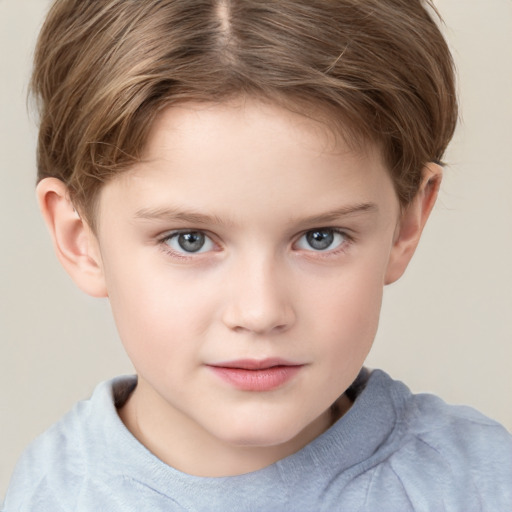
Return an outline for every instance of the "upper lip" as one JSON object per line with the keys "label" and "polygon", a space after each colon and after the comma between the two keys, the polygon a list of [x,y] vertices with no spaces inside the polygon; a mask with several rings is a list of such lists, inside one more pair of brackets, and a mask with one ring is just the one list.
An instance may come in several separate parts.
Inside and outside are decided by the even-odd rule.
{"label": "upper lip", "polygon": [[226,368],[253,370],[261,370],[279,366],[300,366],[303,364],[299,363],[293,362],[279,358],[268,358],[264,359],[246,359],[234,360],[210,364],[210,366]]}

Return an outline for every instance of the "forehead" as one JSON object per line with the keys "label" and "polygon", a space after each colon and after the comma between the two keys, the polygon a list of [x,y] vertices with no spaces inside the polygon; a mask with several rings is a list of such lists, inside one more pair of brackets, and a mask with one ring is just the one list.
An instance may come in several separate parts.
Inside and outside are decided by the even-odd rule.
{"label": "forehead", "polygon": [[206,208],[220,213],[229,212],[260,214],[307,207],[311,202],[336,209],[353,202],[365,203],[374,202],[381,191],[389,191],[391,182],[378,148],[369,144],[357,150],[329,126],[322,122],[275,105],[253,100],[239,100],[225,103],[187,103],[164,110],[153,125],[142,160],[130,170],[120,175],[104,187],[102,197],[123,197],[127,206],[132,203],[138,210],[179,204],[189,209]]}
{"label": "forehead", "polygon": [[[357,156],[366,156],[368,152],[378,151],[378,143],[370,140],[361,132],[342,120],[338,115],[322,103],[308,102],[288,96],[278,97],[274,101],[263,97],[237,95],[221,102],[190,101],[175,105],[162,111],[153,124],[149,134],[144,154],[146,158],[154,157],[162,146],[162,139],[169,139],[169,133],[173,132],[177,140],[194,134],[198,142],[206,143],[216,136],[220,141],[225,134],[236,140],[236,133],[253,147],[257,147],[260,142],[264,142],[265,134],[270,132],[282,142],[286,139],[292,144],[299,142],[312,150],[335,154],[350,152]],[[236,130],[225,130],[234,126]]]}

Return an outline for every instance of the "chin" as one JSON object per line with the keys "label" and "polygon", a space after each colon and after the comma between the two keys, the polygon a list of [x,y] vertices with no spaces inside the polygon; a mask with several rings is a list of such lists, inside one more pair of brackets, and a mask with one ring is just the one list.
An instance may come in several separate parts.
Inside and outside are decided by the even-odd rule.
{"label": "chin", "polygon": [[303,425],[300,429],[300,422],[296,419],[287,418],[282,421],[262,421],[255,421],[253,417],[251,421],[243,422],[237,422],[237,424],[232,424],[229,430],[223,430],[221,437],[224,442],[233,446],[239,447],[254,448],[289,447],[291,453],[298,450],[320,434],[325,429],[320,429],[316,421],[310,424]]}

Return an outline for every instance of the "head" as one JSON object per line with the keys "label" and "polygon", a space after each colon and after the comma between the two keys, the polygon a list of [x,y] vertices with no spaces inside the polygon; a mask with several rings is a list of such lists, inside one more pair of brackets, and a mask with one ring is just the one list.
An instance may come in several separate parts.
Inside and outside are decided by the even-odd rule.
{"label": "head", "polygon": [[[326,412],[354,379],[371,346],[377,327],[383,285],[397,280],[408,265],[436,196],[441,175],[439,164],[455,127],[456,109],[452,63],[445,41],[422,3],[410,0],[306,1],[57,0],[44,25],[37,49],[33,88],[40,102],[39,199],[62,263],[82,289],[93,295],[109,296],[121,337],[140,377],[133,403],[145,425],[131,428],[165,460],[165,451],[157,442],[166,435],[162,425],[178,425],[202,440],[202,450],[235,447],[263,449],[260,465],[293,452],[327,427]],[[210,474],[173,458],[180,447],[172,447],[168,462],[191,472]]]}
{"label": "head", "polygon": [[418,191],[423,167],[429,162],[440,162],[455,127],[457,115],[452,61],[445,41],[420,0],[313,1],[309,2],[286,1],[170,0],[136,2],[121,0],[57,0],[43,28],[36,53],[32,89],[39,101],[41,118],[38,157],[38,180],[52,176],[64,181],[80,214],[94,227],[96,202],[101,186],[141,159],[153,121],[167,107],[188,101],[221,102],[240,95],[258,97],[327,123],[356,147],[370,141],[380,147],[401,204],[406,206]]}

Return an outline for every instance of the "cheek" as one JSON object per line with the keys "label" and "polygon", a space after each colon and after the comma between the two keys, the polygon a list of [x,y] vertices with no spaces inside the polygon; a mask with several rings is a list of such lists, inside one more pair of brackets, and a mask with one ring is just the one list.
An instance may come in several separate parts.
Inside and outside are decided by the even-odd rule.
{"label": "cheek", "polygon": [[320,315],[331,315],[332,325],[336,325],[342,322],[355,323],[359,320],[378,314],[381,305],[383,290],[383,272],[372,272],[372,268],[354,265],[350,268],[346,268],[334,273],[322,283],[311,283],[309,298],[311,305],[318,304],[316,308]]}
{"label": "cheek", "polygon": [[377,330],[382,300],[383,289],[381,272],[371,272],[368,267],[362,266],[358,268],[352,268],[346,271],[342,271],[324,283],[323,287],[312,287],[314,291],[308,297],[309,319],[317,325],[318,332],[318,343],[322,340],[329,345],[329,350],[337,361],[344,360],[348,361],[352,359],[363,360],[370,349]]}
{"label": "cheek", "polygon": [[107,282],[110,303],[121,340],[128,354],[136,366],[139,360],[156,360],[175,356],[189,348],[193,348],[197,343],[198,335],[206,329],[207,318],[211,316],[212,303],[207,295],[201,292],[201,284],[198,280],[180,279],[171,268],[150,262],[135,261],[129,262],[122,260],[121,264],[111,266],[107,276]]}

